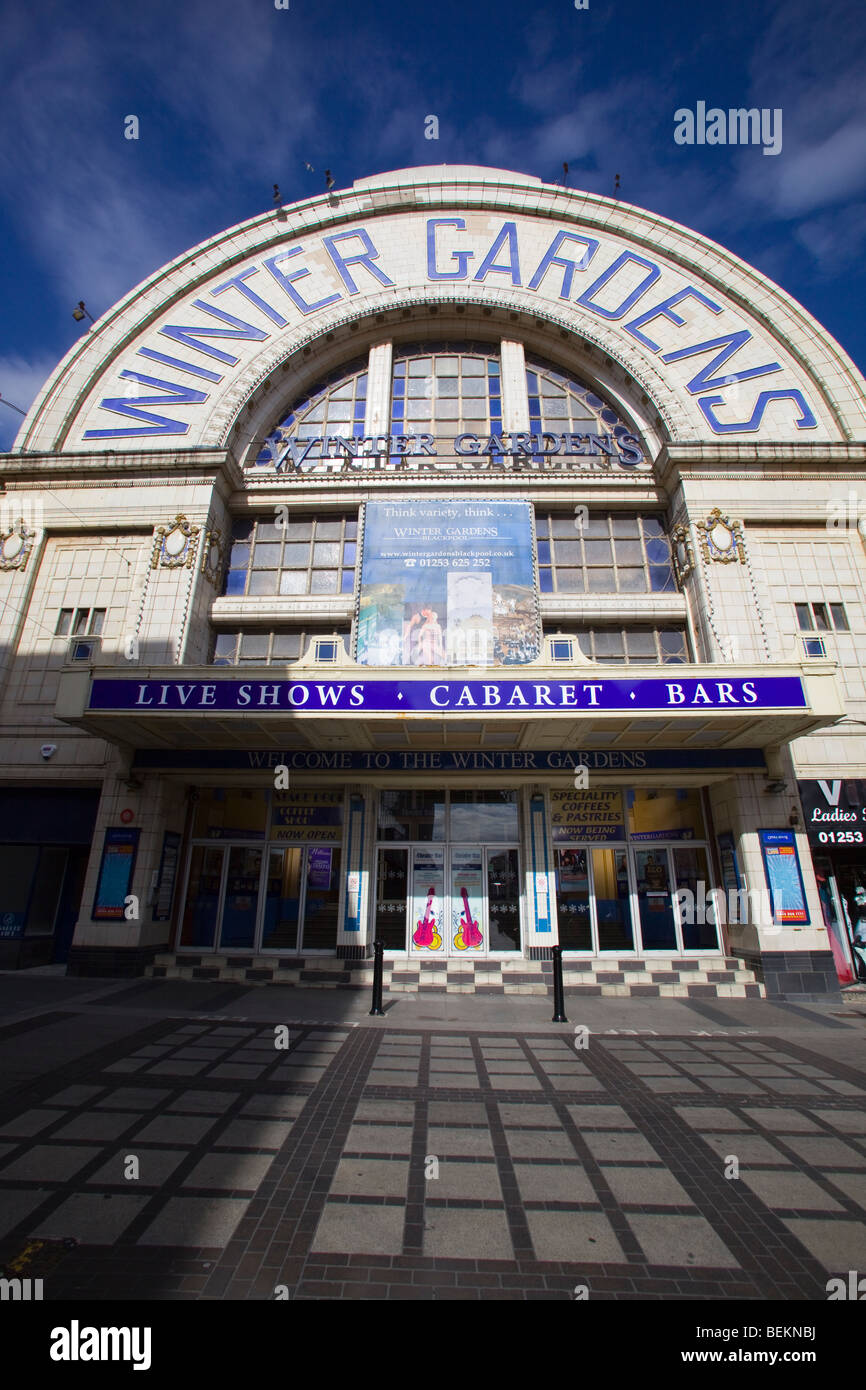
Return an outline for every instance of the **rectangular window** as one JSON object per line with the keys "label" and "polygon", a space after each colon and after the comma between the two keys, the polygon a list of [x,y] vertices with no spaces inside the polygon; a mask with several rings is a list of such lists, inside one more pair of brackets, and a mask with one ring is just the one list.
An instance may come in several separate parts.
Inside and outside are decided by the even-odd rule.
{"label": "rectangular window", "polygon": [[357,511],[349,514],[330,514],[320,518],[292,518],[284,527],[264,519],[237,518],[233,526],[233,541],[224,592],[228,596],[258,596],[353,592],[357,549]]}
{"label": "rectangular window", "polygon": [[[312,636],[322,636],[320,632],[313,633],[294,628],[285,628],[277,631],[263,632],[259,630],[220,632],[215,635],[211,665],[228,666],[243,664],[279,664],[295,662],[305,655]],[[341,660],[341,653],[347,656],[350,645],[350,629],[332,629],[334,638],[338,639],[337,652],[337,661]]]}
{"label": "rectangular window", "polygon": [[545,636],[576,638],[583,655],[592,660],[607,664],[682,664],[691,661],[685,628],[622,628],[602,627],[579,629],[557,626],[556,630],[545,629]]}
{"label": "rectangular window", "polygon": [[604,512],[543,512],[537,508],[535,519],[541,592],[555,593],[643,593],[672,592],[676,590],[670,548],[662,519],[657,517],[620,516]]}
{"label": "rectangular window", "polygon": [[71,625],[73,613],[73,609],[61,609],[58,616],[57,625],[55,631],[55,636],[68,636],[71,632]]}
{"label": "rectangular window", "polygon": [[795,603],[794,607],[798,628],[802,631],[813,631],[824,632],[833,630],[843,632],[850,631],[845,608],[842,603],[810,602],[812,603]]}

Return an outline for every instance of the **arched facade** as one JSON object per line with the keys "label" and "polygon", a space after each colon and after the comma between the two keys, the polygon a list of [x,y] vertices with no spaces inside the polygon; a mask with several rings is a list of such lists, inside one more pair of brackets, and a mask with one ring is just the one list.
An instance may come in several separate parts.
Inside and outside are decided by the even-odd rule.
{"label": "arched facade", "polygon": [[861,792],[866,792],[863,545],[851,501],[866,470],[866,389],[855,365],[798,303],[719,245],[634,208],[499,170],[442,166],[389,173],[249,221],[193,249],[131,292],[78,342],[45,385],[0,467],[1,730],[7,785],[0,803],[0,853],[12,883],[0,922],[0,954],[9,965],[68,956],[70,970],[365,983],[374,938],[384,940],[392,988],[545,990],[552,945],[563,945],[568,983],[604,993],[821,996],[854,975],[859,886],[866,901]]}

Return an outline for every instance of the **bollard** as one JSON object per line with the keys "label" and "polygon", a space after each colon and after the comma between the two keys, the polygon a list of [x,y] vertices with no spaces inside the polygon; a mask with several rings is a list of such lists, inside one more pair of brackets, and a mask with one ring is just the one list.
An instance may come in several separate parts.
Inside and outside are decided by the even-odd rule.
{"label": "bollard", "polygon": [[564,993],[562,967],[562,947],[558,945],[552,947],[554,994],[554,1007],[553,1022],[563,1023],[568,1021],[564,1009]]}
{"label": "bollard", "polygon": [[384,948],[384,942],[377,939],[374,943],[374,973],[372,1003],[372,1007],[369,1012],[369,1016],[384,1016],[384,1011],[382,1007],[383,990]]}

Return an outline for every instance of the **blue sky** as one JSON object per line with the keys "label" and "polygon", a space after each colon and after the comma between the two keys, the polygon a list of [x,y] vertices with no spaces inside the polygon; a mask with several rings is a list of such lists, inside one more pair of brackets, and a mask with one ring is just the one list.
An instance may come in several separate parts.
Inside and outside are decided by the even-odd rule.
{"label": "blue sky", "polygon": [[[286,11],[266,0],[2,0],[0,15],[0,394],[24,408],[82,329],[70,312],[82,297],[96,317],[138,282],[186,248],[271,206],[273,182],[287,202],[323,192],[326,167],[342,188],[363,176],[415,164],[486,163],[557,181],[567,160],[570,185],[611,196],[619,172],[622,199],[693,227],[754,264],[804,304],[866,370],[866,4],[861,0],[633,0],[592,0],[580,11],[573,1],[405,0],[290,0]],[[766,157],[759,146],[683,146],[674,142],[674,111],[701,102],[720,107],[782,108],[782,153]],[[10,448],[21,418],[0,404],[0,449]],[[139,140],[124,139],[124,117],[139,117]],[[439,117],[439,140],[425,140],[425,116]]]}

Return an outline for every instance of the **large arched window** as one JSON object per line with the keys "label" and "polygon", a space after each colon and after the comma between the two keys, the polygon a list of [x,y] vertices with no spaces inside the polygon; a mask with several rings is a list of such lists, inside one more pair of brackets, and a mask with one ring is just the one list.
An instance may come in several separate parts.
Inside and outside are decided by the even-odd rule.
{"label": "large arched window", "polygon": [[256,458],[258,466],[273,466],[281,463],[286,454],[291,452],[291,444],[332,434],[344,437],[363,438],[364,432],[367,392],[367,359],[360,359],[345,365],[320,383],[285,416],[265,440]]}
{"label": "large arched window", "polygon": [[502,403],[499,350],[492,345],[474,342],[448,342],[436,341],[395,346],[392,382],[392,409],[391,432],[395,435],[428,433],[436,437],[453,438],[464,432],[482,434],[499,433],[502,427]]}

